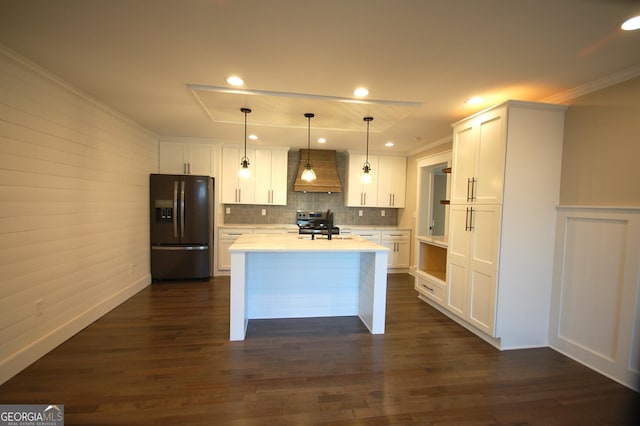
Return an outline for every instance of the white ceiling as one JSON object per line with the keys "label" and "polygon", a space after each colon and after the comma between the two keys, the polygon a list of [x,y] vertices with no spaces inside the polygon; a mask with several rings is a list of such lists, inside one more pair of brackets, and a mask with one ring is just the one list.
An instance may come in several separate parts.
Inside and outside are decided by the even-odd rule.
{"label": "white ceiling", "polygon": [[[259,135],[258,145],[307,147],[306,111],[317,114],[311,121],[312,149],[364,149],[366,124],[361,118],[372,115],[370,142],[372,151],[413,152],[449,136],[451,123],[476,111],[508,99],[563,102],[585,91],[640,75],[640,31],[624,32],[617,28],[624,19],[640,14],[639,0],[133,0],[0,0],[0,42],[76,87],[161,136],[211,138],[218,141],[242,143],[244,138],[242,106],[253,110],[248,119],[249,132]],[[232,73],[243,77],[246,85],[240,91],[230,92],[225,80]],[[350,102],[356,87],[367,86],[371,93],[365,102]],[[473,95],[484,95],[486,102],[473,108],[462,102]],[[316,145],[315,138],[326,136],[327,144]],[[389,139],[396,144],[392,149],[383,146]]]}

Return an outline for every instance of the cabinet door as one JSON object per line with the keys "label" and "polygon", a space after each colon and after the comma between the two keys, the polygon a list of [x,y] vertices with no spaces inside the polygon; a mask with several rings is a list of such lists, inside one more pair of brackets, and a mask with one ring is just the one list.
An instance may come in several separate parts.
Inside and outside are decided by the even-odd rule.
{"label": "cabinet door", "polygon": [[461,317],[465,318],[467,309],[467,297],[469,261],[469,247],[470,235],[468,230],[469,222],[469,207],[465,205],[452,205],[450,207],[449,230],[449,242],[447,256],[447,270],[446,274],[447,280],[447,287],[446,307],[451,311]]}
{"label": "cabinet door", "polygon": [[287,195],[287,169],[288,163],[287,152],[283,150],[276,150],[256,149],[255,154],[255,204],[262,204],[286,205]]}
{"label": "cabinet door", "polygon": [[506,138],[506,110],[502,108],[497,110],[491,111],[482,116],[477,125],[477,132],[476,153],[473,190],[474,203],[482,204],[502,204],[503,183],[505,164]]}
{"label": "cabinet door", "polygon": [[227,204],[239,203],[238,196],[238,176],[237,176],[240,165],[239,149],[233,147],[223,147],[222,152],[222,166],[221,193],[222,203]]}
{"label": "cabinet door", "polygon": [[451,193],[450,197],[451,203],[456,203],[460,204],[469,202],[471,193],[471,180],[474,176],[474,169],[476,138],[476,134],[475,130],[470,123],[466,123],[454,129],[453,142],[452,162],[451,185]]}
{"label": "cabinet door", "polygon": [[185,144],[176,142],[160,142],[159,147],[159,172],[163,174],[186,174],[187,153]]}
{"label": "cabinet door", "polygon": [[469,262],[469,303],[467,317],[470,323],[492,336],[496,333],[494,329],[496,310],[496,299],[498,260],[501,216],[501,205],[476,205],[473,209],[469,222],[473,229],[470,233]]}
{"label": "cabinet door", "polygon": [[366,206],[370,207],[377,206],[378,196],[378,156],[369,156],[369,162],[371,166],[371,182],[367,184],[361,183],[361,178],[363,165],[366,159],[366,155],[350,154],[348,164],[348,182],[346,202],[346,206]]}
{"label": "cabinet door", "polygon": [[377,199],[379,207],[385,207],[400,208],[404,207],[405,198],[406,174],[406,158],[393,156],[378,156],[378,166],[379,170],[378,177],[378,194]]}
{"label": "cabinet door", "polygon": [[490,111],[483,115],[467,122],[462,123],[454,129],[453,145],[451,199],[451,203],[461,203],[472,202],[480,204],[500,204],[502,199],[506,144],[506,109],[502,108]]}
{"label": "cabinet door", "polygon": [[229,247],[233,244],[234,240],[224,239],[219,239],[218,258],[218,270],[230,270],[230,256]]}
{"label": "cabinet door", "polygon": [[225,146],[222,150],[222,157],[223,162],[222,167],[222,202],[225,204],[253,204],[255,201],[255,179],[256,171],[254,163],[256,162],[254,150],[247,149],[247,157],[249,157],[251,177],[247,179],[238,178],[238,172],[240,168],[241,159],[244,155],[244,148],[229,146]]}
{"label": "cabinet door", "polygon": [[187,147],[188,152],[187,173],[193,175],[199,175],[208,176],[212,175],[211,170],[211,146],[206,144],[188,144]]}
{"label": "cabinet door", "polygon": [[410,240],[402,240],[396,242],[396,250],[395,263],[394,267],[399,268],[408,268],[410,265]]}
{"label": "cabinet door", "polygon": [[271,204],[278,205],[287,205],[287,194],[288,190],[287,185],[288,155],[287,150],[273,150],[271,158]]}
{"label": "cabinet door", "polygon": [[272,184],[271,180],[272,166],[272,154],[271,150],[261,149],[256,149],[255,154],[255,158],[253,163],[254,167],[255,183],[255,204],[271,204],[271,192]]}

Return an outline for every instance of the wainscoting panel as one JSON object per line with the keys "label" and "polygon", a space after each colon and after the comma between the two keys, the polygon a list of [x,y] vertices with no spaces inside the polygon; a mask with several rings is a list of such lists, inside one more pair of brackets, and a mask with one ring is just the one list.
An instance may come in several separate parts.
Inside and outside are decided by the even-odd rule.
{"label": "wainscoting panel", "polygon": [[639,388],[640,339],[638,335],[640,266],[640,210],[634,209],[560,207],[558,218],[549,342],[553,348],[615,380],[635,389]]}

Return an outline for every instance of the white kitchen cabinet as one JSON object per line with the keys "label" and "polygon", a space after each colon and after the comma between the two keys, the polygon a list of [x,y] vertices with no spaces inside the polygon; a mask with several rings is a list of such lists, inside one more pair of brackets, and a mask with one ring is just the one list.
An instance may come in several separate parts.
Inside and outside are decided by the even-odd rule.
{"label": "white kitchen cabinet", "polygon": [[366,155],[354,154],[348,154],[347,179],[347,188],[346,205],[354,207],[373,207],[377,206],[378,199],[378,156],[369,156],[369,162],[371,166],[371,182],[364,184],[361,180],[363,165],[366,159]]}
{"label": "white kitchen cabinet", "polygon": [[362,168],[367,156],[359,153],[349,153],[347,169],[347,188],[346,205],[353,207],[376,207],[403,208],[405,204],[406,172],[406,158],[398,156],[369,155],[369,162],[371,166],[371,182],[367,184],[361,183]]}
{"label": "white kitchen cabinet", "polygon": [[381,244],[389,248],[388,264],[388,268],[408,268],[410,265],[410,238],[411,230],[382,230]]}
{"label": "white kitchen cabinet", "polygon": [[159,169],[160,173],[169,174],[182,174],[212,176],[211,158],[212,154],[211,145],[206,144],[166,141],[161,141],[159,147]]}
{"label": "white kitchen cabinet", "polygon": [[451,195],[451,203],[460,203],[473,202],[483,204],[500,204],[502,200],[506,139],[507,107],[501,107],[474,118],[461,122],[454,126]]}
{"label": "white kitchen cabinet", "polygon": [[406,158],[394,156],[378,156],[378,195],[377,197],[378,207],[404,208],[405,204],[406,170]]}
{"label": "white kitchen cabinet", "polygon": [[251,172],[251,176],[246,179],[238,177],[238,172],[240,168],[241,160],[244,155],[244,147],[230,146],[224,146],[222,149],[222,170],[221,195],[223,204],[255,204],[255,199],[256,165],[255,150],[251,149],[247,149],[247,155],[250,163],[249,168]]}
{"label": "white kitchen cabinet", "polygon": [[231,227],[218,227],[218,270],[230,270],[231,262],[229,248],[241,235],[253,233],[253,228]]}
{"label": "white kitchen cabinet", "polygon": [[287,153],[288,149],[275,150],[261,149],[255,149],[255,204],[287,205],[287,175],[288,157]]}
{"label": "white kitchen cabinet", "polygon": [[559,198],[560,175],[565,106],[514,101],[510,101],[454,124],[454,140],[452,170],[452,190],[449,221],[446,281],[446,309],[495,345],[503,348],[543,346],[547,344],[557,203]]}
{"label": "white kitchen cabinet", "polygon": [[449,243],[447,260],[448,264],[447,273],[448,280],[446,305],[448,309],[460,316],[481,330],[490,335],[494,334],[496,290],[496,277],[498,266],[498,240],[500,233],[500,223],[501,205],[483,205],[452,205],[450,211]]}
{"label": "white kitchen cabinet", "polygon": [[410,265],[410,237],[411,231],[408,229],[386,229],[364,228],[351,228],[350,235],[356,235],[360,237],[389,248],[388,263],[388,268],[408,268]]}

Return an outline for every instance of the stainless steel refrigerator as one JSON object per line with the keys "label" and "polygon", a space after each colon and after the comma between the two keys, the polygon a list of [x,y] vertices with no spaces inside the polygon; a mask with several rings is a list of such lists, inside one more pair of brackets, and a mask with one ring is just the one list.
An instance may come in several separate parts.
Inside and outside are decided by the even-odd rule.
{"label": "stainless steel refrigerator", "polygon": [[150,234],[151,256],[151,274],[153,280],[182,279],[208,279],[210,275],[210,261],[212,253],[213,232],[212,234],[213,214],[212,202],[213,196],[213,178],[206,176],[150,174]]}

